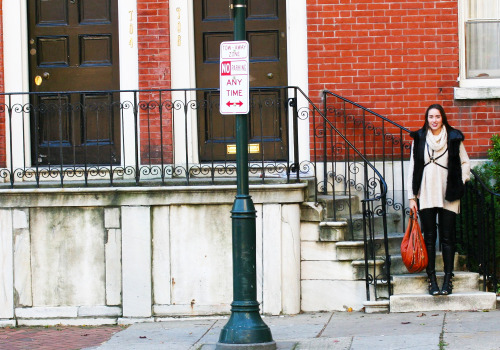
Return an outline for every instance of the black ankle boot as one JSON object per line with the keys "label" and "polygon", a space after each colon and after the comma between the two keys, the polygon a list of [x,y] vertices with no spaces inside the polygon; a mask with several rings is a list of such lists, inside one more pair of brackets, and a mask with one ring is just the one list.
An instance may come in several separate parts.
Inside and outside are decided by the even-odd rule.
{"label": "black ankle boot", "polygon": [[429,282],[428,286],[428,290],[430,295],[435,296],[440,294],[440,291],[438,286],[436,277],[435,273],[433,274],[429,274],[428,277],[428,282]]}
{"label": "black ankle boot", "polygon": [[441,291],[441,295],[448,295],[452,294],[453,285],[452,283],[452,279],[454,275],[453,273],[445,273],[444,278],[443,285]]}

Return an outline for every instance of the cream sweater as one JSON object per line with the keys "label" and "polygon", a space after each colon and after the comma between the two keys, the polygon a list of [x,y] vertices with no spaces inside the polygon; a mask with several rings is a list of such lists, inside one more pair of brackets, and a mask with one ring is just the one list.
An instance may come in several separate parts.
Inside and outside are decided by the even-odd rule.
{"label": "cream sweater", "polygon": [[[438,163],[447,168],[448,160],[448,154],[446,145],[440,150],[434,152],[434,158],[441,157],[435,161],[436,163],[430,162],[429,152],[432,156],[432,150],[426,143],[424,154],[424,164],[428,164],[424,168],[420,191],[418,195],[419,201],[419,209],[423,209],[437,207],[459,213],[460,209],[460,200],[450,202],[445,200],[446,187],[448,170],[436,164]],[[460,154],[462,173],[462,179],[464,183],[470,179],[470,161],[462,141],[460,147]],[[407,182],[408,198],[414,198],[412,189],[413,173],[414,166],[413,151],[414,146],[412,143],[411,156],[409,164]],[[427,137],[432,137],[428,135]]]}

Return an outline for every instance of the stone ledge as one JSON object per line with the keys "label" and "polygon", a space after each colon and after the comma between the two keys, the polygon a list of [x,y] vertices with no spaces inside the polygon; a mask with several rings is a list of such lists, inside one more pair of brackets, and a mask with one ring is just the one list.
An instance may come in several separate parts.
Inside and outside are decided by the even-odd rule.
{"label": "stone ledge", "polygon": [[382,301],[366,301],[363,303],[365,312],[370,314],[373,313],[386,313],[389,311],[389,307],[390,303],[389,300],[384,300]]}
{"label": "stone ledge", "polygon": [[431,311],[457,311],[480,310],[490,310],[496,308],[496,297],[495,293],[483,292],[469,292],[465,293],[456,293],[446,296],[433,296],[426,294],[416,294],[394,295],[390,296],[390,312],[408,312]]}
{"label": "stone ledge", "polygon": [[78,307],[32,307],[28,308],[15,308],[15,314],[17,318],[29,319],[32,318],[76,318],[78,315]]}
{"label": "stone ledge", "polygon": [[0,320],[0,328],[11,327],[16,327],[16,322],[17,321],[8,319],[9,320]]}
{"label": "stone ledge", "polygon": [[119,325],[131,325],[137,323],[151,323],[155,322],[155,319],[153,318],[137,318],[133,317],[131,318],[118,318],[117,323]]}
{"label": "stone ledge", "polygon": [[230,304],[212,305],[186,305],[180,304],[178,305],[153,305],[153,312],[154,316],[160,317],[171,316],[202,316],[221,315],[225,315],[230,314],[230,310],[231,308]]}
{"label": "stone ledge", "polygon": [[[423,273],[396,275],[392,275],[393,294],[395,295],[406,294],[427,293],[428,287],[427,275],[424,271]],[[453,280],[454,292],[472,292],[479,291],[479,287],[478,280],[479,274],[472,272],[455,271]],[[441,286],[443,282],[444,273],[438,272],[437,274],[438,286]]]}
{"label": "stone ledge", "polygon": [[122,316],[122,312],[121,307],[99,306],[82,306],[78,308],[78,317],[117,317]]}
{"label": "stone ledge", "polygon": [[[92,207],[109,206],[114,207],[127,206],[178,205],[192,205],[233,204],[237,186],[233,185],[193,186],[138,187],[74,188],[7,189],[0,190],[0,207],[5,208],[61,207],[72,206],[83,207],[88,206]],[[303,183],[294,184],[250,185],[250,194],[255,204],[266,203],[278,203],[282,204],[299,203],[304,202],[305,191],[307,184]]]}
{"label": "stone ledge", "polygon": [[456,100],[460,100],[481,99],[479,100],[488,99],[500,99],[500,87],[454,87],[454,97]]}
{"label": "stone ledge", "polygon": [[336,243],[337,259],[341,261],[346,261],[359,260],[364,259],[364,242],[360,241],[345,241]]}
{"label": "stone ledge", "polygon": [[71,326],[88,326],[111,325],[117,325],[117,318],[46,318],[30,319],[18,318],[17,321],[18,326],[56,326],[60,325]]}

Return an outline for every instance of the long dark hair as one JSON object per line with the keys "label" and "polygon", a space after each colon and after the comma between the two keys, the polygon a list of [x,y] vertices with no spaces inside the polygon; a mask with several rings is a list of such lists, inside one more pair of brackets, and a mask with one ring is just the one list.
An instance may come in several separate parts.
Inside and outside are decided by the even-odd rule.
{"label": "long dark hair", "polygon": [[443,107],[439,104],[431,104],[427,109],[425,113],[425,120],[423,128],[424,126],[425,131],[429,130],[428,116],[429,112],[431,109],[435,109],[439,110],[441,115],[443,124],[446,128],[448,132],[452,129],[448,122],[446,114]]}

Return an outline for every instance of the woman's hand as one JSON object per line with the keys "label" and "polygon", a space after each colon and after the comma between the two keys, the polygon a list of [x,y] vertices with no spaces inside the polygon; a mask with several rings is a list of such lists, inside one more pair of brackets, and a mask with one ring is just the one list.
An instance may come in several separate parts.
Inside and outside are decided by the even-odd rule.
{"label": "woman's hand", "polygon": [[410,210],[412,212],[418,213],[416,212],[418,212],[418,208],[416,199],[413,198],[409,200]]}

